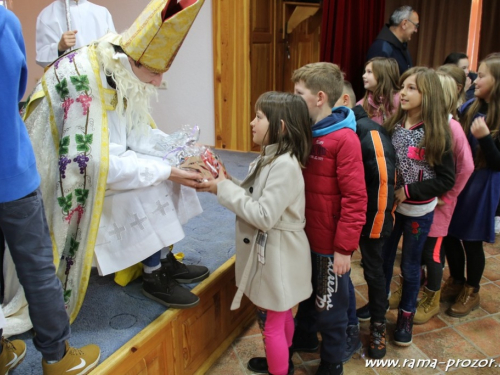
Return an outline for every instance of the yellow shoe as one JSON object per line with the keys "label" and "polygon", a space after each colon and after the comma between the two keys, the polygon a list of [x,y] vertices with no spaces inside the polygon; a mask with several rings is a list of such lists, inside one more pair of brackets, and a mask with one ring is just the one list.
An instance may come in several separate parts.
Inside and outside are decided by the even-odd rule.
{"label": "yellow shoe", "polygon": [[2,351],[0,355],[0,375],[7,375],[9,372],[11,370],[18,366],[24,359],[26,352],[26,347],[25,343],[21,340],[16,340],[10,341],[2,337],[1,341]]}
{"label": "yellow shoe", "polygon": [[66,342],[66,352],[63,358],[59,361],[50,365],[43,358],[42,361],[43,375],[58,375],[62,374],[69,375],[84,375],[88,373],[97,366],[100,358],[100,350],[98,346],[91,344],[78,349],[73,347],[70,347],[68,342]]}

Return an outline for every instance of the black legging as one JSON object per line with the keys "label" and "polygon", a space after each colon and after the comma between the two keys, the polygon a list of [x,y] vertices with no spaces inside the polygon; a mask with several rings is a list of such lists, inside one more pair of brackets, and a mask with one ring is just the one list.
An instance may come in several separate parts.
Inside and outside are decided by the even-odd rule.
{"label": "black legging", "polygon": [[[454,280],[467,282],[471,287],[479,288],[480,281],[485,267],[485,257],[482,241],[462,241],[452,236],[448,236],[443,239],[443,244],[450,271],[450,275]],[[464,277],[466,260],[467,262],[467,278]]]}
{"label": "black legging", "polygon": [[443,271],[441,260],[441,253],[444,251],[439,241],[440,237],[427,237],[424,247],[422,255],[423,264],[425,264],[427,268],[427,284],[426,286],[429,290],[434,291],[440,290]]}

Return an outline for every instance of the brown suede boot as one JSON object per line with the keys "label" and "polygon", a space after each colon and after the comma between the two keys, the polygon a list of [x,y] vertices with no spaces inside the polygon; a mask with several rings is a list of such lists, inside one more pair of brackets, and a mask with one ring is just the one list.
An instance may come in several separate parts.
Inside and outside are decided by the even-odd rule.
{"label": "brown suede boot", "polygon": [[400,283],[398,289],[391,293],[391,295],[389,299],[389,308],[392,309],[398,309],[401,298],[403,285],[403,280],[404,280],[402,275],[399,275],[400,279]]}
{"label": "brown suede boot", "polygon": [[424,288],[424,294],[422,298],[418,303],[416,312],[414,318],[414,324],[423,324],[429,321],[433,317],[439,313],[440,305],[439,306],[440,295],[441,291],[432,291],[425,287]]}
{"label": "brown suede boot", "polygon": [[462,291],[457,298],[455,303],[445,312],[452,317],[462,317],[468,315],[472,311],[480,307],[480,301],[479,292],[474,292],[475,288],[471,286],[466,283],[463,287]]}
{"label": "brown suede boot", "polygon": [[442,287],[441,289],[440,302],[454,302],[462,290],[464,285],[464,284],[460,283],[456,283],[454,279],[450,276]]}

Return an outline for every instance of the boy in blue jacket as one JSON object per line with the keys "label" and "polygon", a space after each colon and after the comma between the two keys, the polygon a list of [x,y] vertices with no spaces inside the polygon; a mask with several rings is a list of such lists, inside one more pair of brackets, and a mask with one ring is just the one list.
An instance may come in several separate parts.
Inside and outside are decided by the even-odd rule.
{"label": "boy in blue jacket", "polygon": [[[64,304],[61,284],[56,275],[53,261],[52,244],[46,221],[39,185],[40,181],[34,154],[26,128],[18,112],[18,103],[24,95],[28,75],[24,42],[20,23],[13,13],[0,6],[0,96],[0,129],[2,136],[2,144],[0,148],[0,256],[2,260],[6,243],[12,256],[20,282],[24,289],[35,334],[33,341],[35,346],[42,354],[43,375],[76,374],[88,374],[97,364],[100,357],[100,349],[95,345],[89,345],[80,349],[70,347],[67,341],[70,335],[69,321]],[[0,375],[4,375],[21,363],[26,353],[26,344],[21,340],[8,341],[2,337],[0,345]]]}

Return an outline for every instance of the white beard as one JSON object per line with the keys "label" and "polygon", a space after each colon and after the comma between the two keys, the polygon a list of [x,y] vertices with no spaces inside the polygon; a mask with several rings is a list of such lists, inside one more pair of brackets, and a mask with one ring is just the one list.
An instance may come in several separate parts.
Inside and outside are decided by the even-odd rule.
{"label": "white beard", "polygon": [[122,53],[116,53],[112,45],[107,42],[102,42],[97,45],[97,54],[106,75],[112,77],[116,85],[117,99],[116,111],[119,116],[125,118],[129,129],[134,125],[136,126],[141,123],[149,125],[151,121],[150,110],[150,98],[154,96],[158,100],[158,95],[156,87],[150,84],[144,83],[137,78],[133,72],[127,55]]}

